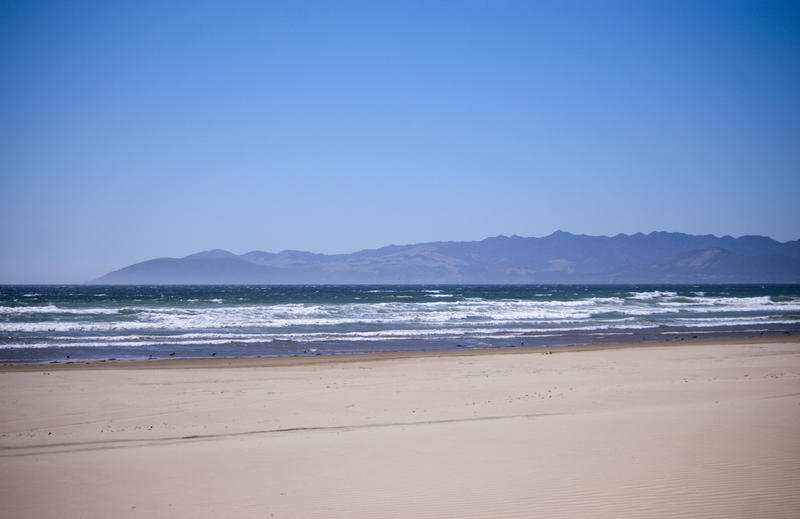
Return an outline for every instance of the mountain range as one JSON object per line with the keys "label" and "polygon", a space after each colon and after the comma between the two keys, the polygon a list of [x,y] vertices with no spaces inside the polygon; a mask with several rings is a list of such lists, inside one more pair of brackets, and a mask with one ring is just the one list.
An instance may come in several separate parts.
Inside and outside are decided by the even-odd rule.
{"label": "mountain range", "polygon": [[619,234],[613,237],[580,235],[557,231],[545,237],[498,236],[470,242],[436,242],[389,246],[346,254],[325,254],[288,250],[277,253],[254,251],[239,255],[219,249],[196,253],[182,258],[159,258],[137,263],[109,273],[91,282],[95,284],[479,284],[518,283],[522,284],[729,283],[800,283],[800,239],[782,243],[765,236],[723,237],[666,232]]}

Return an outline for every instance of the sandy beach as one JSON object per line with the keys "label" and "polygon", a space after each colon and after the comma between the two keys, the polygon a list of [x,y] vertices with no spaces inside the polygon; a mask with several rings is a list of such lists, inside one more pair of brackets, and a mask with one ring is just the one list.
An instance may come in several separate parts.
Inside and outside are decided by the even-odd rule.
{"label": "sandy beach", "polygon": [[224,359],[104,362],[0,367],[0,503],[7,518],[208,517],[312,518],[321,517],[483,517],[800,517],[800,340],[786,339],[705,341],[592,347],[491,350],[273,359]]}

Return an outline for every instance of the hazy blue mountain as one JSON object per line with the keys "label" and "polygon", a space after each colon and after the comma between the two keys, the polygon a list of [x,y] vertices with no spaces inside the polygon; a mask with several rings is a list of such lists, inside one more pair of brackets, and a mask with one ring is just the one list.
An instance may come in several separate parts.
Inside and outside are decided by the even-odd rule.
{"label": "hazy blue mountain", "polygon": [[92,282],[98,284],[351,284],[516,283],[800,283],[800,240],[782,243],[764,236],[722,237],[661,232],[628,235],[620,234],[612,237],[579,235],[558,231],[543,238],[497,236],[474,242],[434,242],[399,246],[395,245],[347,254],[328,255],[299,251],[284,251],[277,253],[254,251],[238,255],[219,249],[201,252],[181,258],[159,258],[135,264],[110,273]]}

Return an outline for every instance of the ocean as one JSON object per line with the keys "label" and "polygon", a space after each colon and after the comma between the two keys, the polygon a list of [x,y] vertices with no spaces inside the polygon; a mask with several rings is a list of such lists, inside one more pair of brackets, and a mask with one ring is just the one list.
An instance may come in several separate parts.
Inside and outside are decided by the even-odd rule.
{"label": "ocean", "polygon": [[417,286],[62,286],[0,286],[0,362],[44,362],[88,359],[235,356],[277,356],[518,346],[544,346],[617,342],[680,340],[707,337],[800,334],[800,285],[700,285],[660,286],[631,285]]}

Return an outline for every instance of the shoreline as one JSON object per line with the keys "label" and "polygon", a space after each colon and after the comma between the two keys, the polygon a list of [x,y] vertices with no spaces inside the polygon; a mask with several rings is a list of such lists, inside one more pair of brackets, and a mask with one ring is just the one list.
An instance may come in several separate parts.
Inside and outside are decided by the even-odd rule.
{"label": "shoreline", "polygon": [[0,364],[60,364],[70,362],[113,362],[156,359],[225,358],[368,354],[374,352],[400,352],[409,356],[411,351],[519,347],[554,347],[642,342],[673,342],[698,337],[718,339],[788,333],[800,336],[800,285],[688,285],[684,287],[657,285],[557,285],[347,286],[240,287],[200,286],[166,287],[127,287],[105,290],[77,288],[7,289],[0,304],[3,335],[0,339]]}
{"label": "shoreline", "polygon": [[404,359],[467,357],[490,355],[551,354],[574,352],[650,348],[677,346],[720,346],[742,344],[768,344],[797,342],[798,336],[784,333],[783,335],[758,336],[728,336],[708,338],[681,338],[661,340],[542,346],[508,346],[430,350],[385,351],[381,352],[274,356],[209,357],[198,358],[194,357],[117,359],[93,359],[61,361],[47,361],[32,363],[0,363],[0,373],[64,370],[143,369],[194,369],[279,367],[286,366],[303,366],[365,362],[374,362]]}

